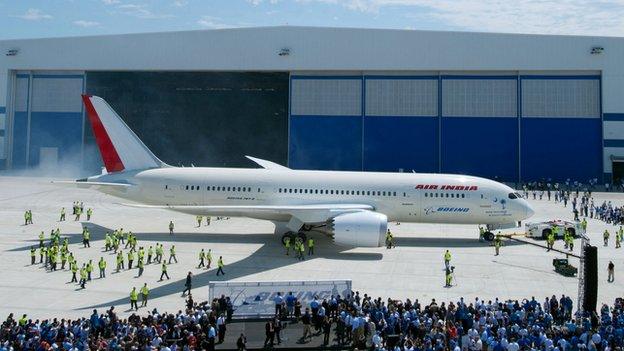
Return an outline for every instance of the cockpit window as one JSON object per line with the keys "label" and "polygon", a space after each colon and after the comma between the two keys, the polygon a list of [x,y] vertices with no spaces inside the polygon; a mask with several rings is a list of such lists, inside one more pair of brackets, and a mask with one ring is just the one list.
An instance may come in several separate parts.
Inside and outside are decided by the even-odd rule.
{"label": "cockpit window", "polygon": [[519,198],[515,195],[517,194],[511,193],[508,194],[509,199],[516,199]]}
{"label": "cockpit window", "polygon": [[517,198],[523,198],[523,197],[520,193],[516,192],[513,194],[515,194]]}

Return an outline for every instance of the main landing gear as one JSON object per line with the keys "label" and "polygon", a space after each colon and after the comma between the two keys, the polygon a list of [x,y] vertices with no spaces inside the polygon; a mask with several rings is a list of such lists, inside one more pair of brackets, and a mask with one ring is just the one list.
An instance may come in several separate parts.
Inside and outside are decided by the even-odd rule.
{"label": "main landing gear", "polygon": [[298,237],[302,242],[306,243],[307,241],[307,235],[303,232],[299,232],[297,233],[290,231],[284,234],[283,233],[281,240],[284,246],[286,242],[286,238],[289,238],[291,245]]}

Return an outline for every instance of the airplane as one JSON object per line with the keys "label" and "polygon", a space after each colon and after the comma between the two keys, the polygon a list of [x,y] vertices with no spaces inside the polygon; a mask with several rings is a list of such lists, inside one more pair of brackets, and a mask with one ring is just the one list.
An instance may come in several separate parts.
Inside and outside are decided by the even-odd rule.
{"label": "airplane", "polygon": [[486,241],[495,239],[492,230],[517,227],[520,222],[534,214],[533,209],[521,195],[508,186],[485,178],[463,175],[406,173],[294,170],[270,161],[245,156],[263,168],[235,168],[175,167],[168,165],[154,155],[103,98],[84,94],[82,98],[105,168],[101,175],[66,182],[76,186],[94,189],[135,203],[126,205],[135,207],[167,209],[193,215],[243,217],[272,221],[275,225],[275,234],[282,234],[282,240],[300,238],[305,241],[308,233],[314,231],[329,235],[337,245],[357,247],[378,247],[384,245],[389,222],[469,224],[486,225]]}

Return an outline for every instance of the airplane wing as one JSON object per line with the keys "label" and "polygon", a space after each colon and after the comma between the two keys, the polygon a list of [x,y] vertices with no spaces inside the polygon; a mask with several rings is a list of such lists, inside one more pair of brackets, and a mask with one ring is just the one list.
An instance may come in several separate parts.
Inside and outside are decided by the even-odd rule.
{"label": "airplane wing", "polygon": [[221,206],[175,205],[149,205],[125,203],[123,205],[132,207],[141,208],[167,209],[195,215],[202,215],[239,216],[261,219],[289,221],[294,218],[303,223],[322,223],[340,214],[363,211],[374,211],[374,206],[363,204],[324,204],[302,205],[243,205]]}
{"label": "airplane wing", "polygon": [[281,165],[274,162],[257,158],[249,156],[244,156],[247,158],[256,163],[265,169],[274,170],[292,170],[289,168]]}

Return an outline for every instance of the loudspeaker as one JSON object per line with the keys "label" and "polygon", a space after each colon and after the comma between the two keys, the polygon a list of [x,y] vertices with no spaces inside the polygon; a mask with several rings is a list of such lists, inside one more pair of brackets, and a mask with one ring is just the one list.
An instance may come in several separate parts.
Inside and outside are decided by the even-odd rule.
{"label": "loudspeaker", "polygon": [[584,298],[582,302],[583,310],[587,312],[591,312],[596,311],[597,303],[598,277],[598,271],[597,248],[594,246],[587,245],[584,249],[584,272],[585,282],[583,294]]}

